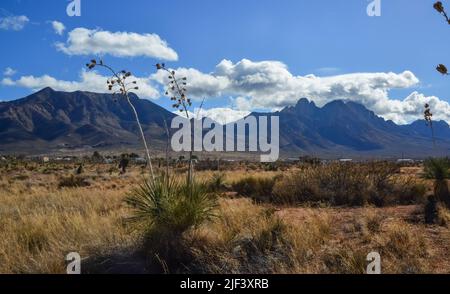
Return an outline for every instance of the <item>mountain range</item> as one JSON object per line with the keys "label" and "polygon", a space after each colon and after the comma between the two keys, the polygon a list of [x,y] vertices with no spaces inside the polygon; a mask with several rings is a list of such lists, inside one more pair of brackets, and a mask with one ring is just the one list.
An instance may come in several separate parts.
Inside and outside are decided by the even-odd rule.
{"label": "mountain range", "polygon": [[[140,139],[132,110],[126,101],[110,94],[103,94],[79,91],[70,93],[55,91],[50,88],[46,88],[27,97],[12,101],[0,103],[0,154],[44,154],[85,152],[93,150],[111,150],[120,151],[141,149]],[[433,155],[446,156],[450,147],[450,127],[445,121],[437,121],[433,123],[434,143],[431,128],[423,121],[419,120],[407,125],[399,125],[380,117],[360,104],[343,100],[337,100],[320,107],[303,97],[297,104],[274,113],[253,113],[253,115],[278,115],[280,119],[280,149],[283,157],[294,157],[306,155],[335,158],[371,157],[376,158],[423,158]],[[165,125],[176,115],[154,103],[131,94],[131,101],[136,107],[148,142],[153,150],[163,151],[167,140]]]}

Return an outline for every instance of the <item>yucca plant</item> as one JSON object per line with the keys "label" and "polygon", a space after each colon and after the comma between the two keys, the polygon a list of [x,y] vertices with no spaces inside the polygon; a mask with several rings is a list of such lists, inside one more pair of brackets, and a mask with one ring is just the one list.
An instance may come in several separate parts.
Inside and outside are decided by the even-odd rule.
{"label": "yucca plant", "polygon": [[110,71],[111,77],[107,81],[107,86],[109,91],[113,91],[113,95],[119,95],[125,99],[126,99],[134,114],[136,122],[138,126],[143,143],[145,149],[151,176],[155,179],[150,153],[145,136],[138,114],[137,110],[132,102],[130,97],[130,93],[135,90],[139,90],[136,80],[129,81],[133,76],[131,72],[124,70],[118,72],[108,65],[103,62],[103,60],[99,60],[93,59],[86,66],[88,70],[92,70],[97,67],[101,67],[105,68]]}
{"label": "yucca plant", "polygon": [[209,191],[214,192],[221,192],[226,190],[227,189],[225,181],[225,174],[223,173],[215,173],[211,178],[208,184],[208,187]]}
{"label": "yucca plant", "polygon": [[131,191],[125,201],[133,210],[132,216],[128,220],[135,224],[137,228],[142,229],[144,233],[144,246],[152,255],[165,260],[176,258],[183,248],[182,243],[183,233],[198,226],[214,217],[214,211],[217,205],[217,194],[208,192],[206,185],[201,183],[193,182],[189,184],[175,177],[161,176],[154,179],[145,180],[141,185]]}
{"label": "yucca plant", "polygon": [[446,207],[450,207],[450,194],[448,186],[447,180],[449,176],[449,168],[450,166],[448,158],[431,158],[426,161],[424,171],[427,178],[434,179],[434,194],[437,200],[445,203]]}

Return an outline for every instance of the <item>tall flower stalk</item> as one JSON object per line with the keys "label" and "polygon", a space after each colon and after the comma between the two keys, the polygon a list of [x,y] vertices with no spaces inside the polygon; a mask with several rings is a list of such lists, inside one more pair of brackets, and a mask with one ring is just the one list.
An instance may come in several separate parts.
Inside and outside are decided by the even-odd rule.
{"label": "tall flower stalk", "polygon": [[[450,24],[450,19],[447,13],[446,12],[444,7],[441,1],[437,1],[433,6],[436,11],[443,16],[448,24]],[[436,68],[436,70],[440,73],[444,75],[449,75],[446,66],[443,64],[439,64]]]}
{"label": "tall flower stalk", "polygon": [[144,133],[137,111],[131,100],[129,95],[130,91],[139,89],[136,79],[130,82],[127,81],[133,76],[131,72],[124,70],[117,72],[111,67],[103,63],[102,59],[98,62],[94,58],[91,62],[86,65],[90,71],[91,70],[98,66],[108,69],[112,75],[107,81],[107,86],[110,91],[114,91],[113,94],[119,94],[123,96],[126,100],[130,106],[134,114],[140,133],[144,146],[152,178],[155,179],[151,158],[149,150]]}
{"label": "tall flower stalk", "polygon": [[[161,64],[157,63],[156,66],[157,70],[161,70],[167,72],[168,76],[169,82],[167,87],[166,96],[171,96],[173,103],[172,107],[178,110],[182,113],[185,113],[187,119],[190,120],[191,118],[189,113],[188,108],[192,106],[192,101],[187,96],[187,91],[186,87],[187,83],[187,78],[183,77],[179,78],[174,70],[170,70],[166,67],[164,63]],[[190,186],[193,182],[193,156],[192,145],[189,154],[189,164],[187,181]]]}
{"label": "tall flower stalk", "polygon": [[433,122],[433,118],[432,120],[433,115],[431,111],[430,105],[429,104],[425,104],[424,117],[426,124],[431,128],[433,143],[434,146],[436,146],[435,136],[434,133]]}

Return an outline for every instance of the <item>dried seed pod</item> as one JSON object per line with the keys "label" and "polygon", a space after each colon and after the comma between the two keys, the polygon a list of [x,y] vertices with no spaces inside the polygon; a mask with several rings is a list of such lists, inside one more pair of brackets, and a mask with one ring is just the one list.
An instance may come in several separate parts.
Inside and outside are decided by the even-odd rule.
{"label": "dried seed pod", "polygon": [[439,1],[435,3],[434,2],[433,8],[434,6],[434,9],[438,11],[440,13],[444,12],[444,8],[442,3],[443,2]]}
{"label": "dried seed pod", "polygon": [[441,64],[439,64],[436,68],[437,71],[444,75],[448,75],[448,71],[445,65]]}

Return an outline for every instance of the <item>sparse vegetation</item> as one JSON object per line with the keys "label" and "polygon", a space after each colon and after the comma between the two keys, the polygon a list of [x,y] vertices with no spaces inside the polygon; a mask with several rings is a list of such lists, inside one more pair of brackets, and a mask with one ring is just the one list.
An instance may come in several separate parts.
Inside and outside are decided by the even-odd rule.
{"label": "sparse vegetation", "polygon": [[234,190],[243,196],[250,197],[258,201],[294,205],[309,203],[314,204],[324,203],[335,206],[360,206],[368,204],[379,206],[417,203],[422,201],[426,191],[424,185],[419,180],[415,180],[409,177],[397,177],[398,166],[385,163],[360,164],[358,165],[337,163],[324,166],[307,166],[287,174],[282,177],[266,178],[246,177],[233,184]]}
{"label": "sparse vegetation", "polygon": [[60,179],[58,185],[59,188],[72,188],[85,187],[90,186],[90,184],[84,177],[80,176],[68,175],[70,176],[62,177]]}
{"label": "sparse vegetation", "polygon": [[[5,166],[0,168],[0,227],[3,237],[0,241],[0,273],[61,273],[65,271],[64,257],[67,252],[78,251],[83,258],[82,272],[92,273],[363,273],[367,264],[365,257],[369,252],[378,251],[383,256],[382,271],[386,273],[441,273],[450,271],[450,261],[448,257],[448,210],[441,205],[437,206],[436,217],[438,225],[427,225],[419,214],[421,204],[398,206],[397,192],[404,188],[395,188],[386,203],[393,203],[388,207],[331,207],[327,205],[305,205],[320,194],[302,192],[304,185],[284,186],[284,190],[294,190],[284,195],[295,198],[289,202],[275,200],[284,182],[289,184],[302,177],[307,187],[317,187],[312,175],[314,169],[320,170],[326,179],[340,170],[336,166],[293,167],[279,176],[279,172],[263,171],[266,167],[255,164],[255,171],[248,172],[242,169],[223,170],[220,174],[208,171],[197,172],[198,178],[210,179],[191,194],[184,181],[173,178],[171,184],[166,185],[163,177],[154,181],[136,165],[129,165],[126,174],[120,174],[116,164],[84,163],[82,177],[92,185],[86,187],[59,188],[59,179],[75,177],[74,170],[79,164],[46,164],[44,173],[42,164],[23,164],[18,161],[13,169]],[[410,184],[409,179],[396,168],[382,169],[388,176],[381,176],[381,171],[371,178],[372,187],[377,183],[380,190]],[[252,183],[247,197],[227,197],[238,182]],[[420,184],[432,189],[432,181],[423,181],[418,177],[422,174],[419,168],[415,177]],[[295,196],[299,191],[308,196],[308,201],[300,202]],[[370,168],[365,165],[361,167],[348,167],[354,172]],[[217,199],[211,192],[223,192],[224,196]],[[273,182],[271,198],[266,198]],[[131,192],[129,187],[138,187],[144,185]],[[128,204],[124,201],[124,195],[128,195]],[[142,177],[149,182],[143,185]],[[294,206],[285,203],[302,204]]]}

